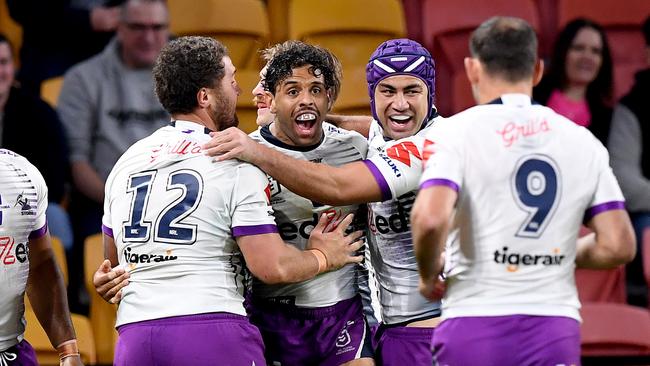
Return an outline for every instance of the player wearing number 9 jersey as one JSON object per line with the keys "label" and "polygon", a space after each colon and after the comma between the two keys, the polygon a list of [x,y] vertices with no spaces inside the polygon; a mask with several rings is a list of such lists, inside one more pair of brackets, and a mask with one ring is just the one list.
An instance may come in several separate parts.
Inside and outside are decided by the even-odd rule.
{"label": "player wearing number 9 jersey", "polygon": [[[448,237],[444,270],[448,286],[443,302],[442,321],[434,336],[434,356],[439,365],[576,365],[580,363],[579,304],[574,278],[574,267],[616,267],[634,256],[634,238],[619,187],[608,163],[607,151],[590,132],[547,108],[531,101],[532,86],[541,76],[542,67],[536,56],[537,43],[533,29],[522,19],[497,17],[487,21],[474,32],[471,42],[472,58],[465,59],[465,66],[479,105],[436,124],[426,136],[424,152],[426,162],[419,193],[412,211],[412,229],[421,278],[421,292],[430,299],[443,266],[438,259]],[[597,234],[576,244],[579,227],[584,220]]]}
{"label": "player wearing number 9 jersey", "polygon": [[345,236],[343,232],[351,220],[347,219],[332,233],[323,233],[324,218],[317,224],[304,252],[283,243],[278,234],[269,200],[268,181],[263,173],[251,165],[237,162],[215,163],[201,152],[200,145],[209,140],[209,131],[237,125],[235,109],[239,88],[234,78],[235,69],[223,45],[207,37],[183,37],[169,43],[162,51],[154,67],[156,94],[175,121],[129,148],[118,161],[107,179],[103,222],[104,240],[107,256],[113,265],[119,264],[130,271],[129,285],[124,288],[117,316],[119,336],[115,354],[115,365],[266,365],[259,330],[248,322],[243,304],[249,271],[263,282],[273,283],[302,281],[362,259],[352,254],[362,246],[355,241],[362,233]]}

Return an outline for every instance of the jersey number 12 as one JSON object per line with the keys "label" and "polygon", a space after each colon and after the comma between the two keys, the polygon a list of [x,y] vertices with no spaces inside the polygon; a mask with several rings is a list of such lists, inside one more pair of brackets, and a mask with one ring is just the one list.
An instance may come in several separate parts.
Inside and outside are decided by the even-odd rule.
{"label": "jersey number 12", "polygon": [[127,192],[132,193],[130,220],[123,223],[124,242],[145,242],[149,240],[152,228],[154,233],[154,241],[172,244],[191,245],[196,241],[197,225],[183,223],[182,220],[189,216],[198,207],[203,191],[203,179],[196,171],[184,169],[172,172],[167,177],[166,191],[181,190],[181,195],[165,207],[158,215],[154,223],[144,220],[146,210],[150,199],[157,199],[151,190],[157,171],[149,171],[133,174],[129,178]]}

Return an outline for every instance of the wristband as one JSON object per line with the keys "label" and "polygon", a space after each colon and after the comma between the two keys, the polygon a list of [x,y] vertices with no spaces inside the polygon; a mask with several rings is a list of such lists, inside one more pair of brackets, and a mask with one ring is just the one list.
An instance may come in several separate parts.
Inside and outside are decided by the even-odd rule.
{"label": "wristband", "polygon": [[308,249],[316,258],[318,262],[318,274],[322,273],[326,271],[328,266],[327,259],[324,253],[320,250],[315,248]]}
{"label": "wristband", "polygon": [[56,348],[59,353],[59,357],[61,362],[66,358],[74,356],[79,356],[77,341],[76,339],[72,339],[59,344]]}

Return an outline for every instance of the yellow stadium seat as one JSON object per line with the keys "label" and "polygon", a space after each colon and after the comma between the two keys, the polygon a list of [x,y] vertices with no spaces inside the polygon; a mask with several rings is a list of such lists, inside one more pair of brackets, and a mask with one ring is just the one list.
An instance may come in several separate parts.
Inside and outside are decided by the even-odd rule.
{"label": "yellow stadium seat", "polygon": [[343,77],[340,96],[334,105],[334,111],[338,113],[368,114],[370,110],[369,100],[366,87],[365,66],[372,53],[378,45],[389,39],[405,37],[406,31],[403,6],[399,0],[330,0],[326,1],[292,0],[289,7],[289,35],[291,39],[297,39],[326,48],[339,58],[342,65]]}
{"label": "yellow stadium seat", "polygon": [[[58,353],[54,348],[40,324],[33,310],[27,309],[25,312],[25,317],[27,324],[25,334],[25,338],[35,349],[38,361],[41,365],[46,366],[50,365],[54,366],[59,365],[59,358]],[[77,336],[79,352],[85,365],[95,365],[97,362],[95,347],[95,343],[89,321],[86,317],[76,314],[71,315],[73,325]]]}
{"label": "yellow stadium seat", "polygon": [[[55,258],[57,264],[62,274],[65,286],[67,287],[68,283],[68,270],[66,257],[64,248],[60,240],[56,237],[52,236],[51,239],[51,244],[52,248]],[[25,293],[25,307],[28,309],[32,308],[30,303],[27,295]]]}
{"label": "yellow stadium seat", "polygon": [[48,103],[53,107],[57,107],[58,98],[63,83],[64,77],[60,76],[61,77],[56,77],[45,80],[41,85],[41,91],[40,89],[41,98]]}
{"label": "yellow stadium seat", "polygon": [[301,0],[292,0],[289,9],[289,34],[291,39],[298,39],[327,48],[341,60],[344,68],[353,65],[365,65],[371,54],[379,44],[388,39],[403,37],[407,34],[402,5],[399,0],[333,0],[323,1]]}
{"label": "yellow stadium seat", "polygon": [[99,267],[104,258],[103,243],[102,234],[96,234],[88,237],[85,241],[84,252],[84,272],[86,289],[90,298],[90,312],[89,316],[96,347],[97,359],[100,364],[112,364],[114,355],[114,347],[118,336],[115,327],[117,306],[108,303],[99,296],[95,290],[92,280],[94,274]]}
{"label": "yellow stadium seat", "polygon": [[269,20],[270,32],[270,38],[272,43],[279,43],[289,39],[289,32],[287,20],[288,11],[290,0],[267,0],[267,11]]}
{"label": "yellow stadium seat", "polygon": [[15,66],[16,70],[19,66],[19,52],[22,42],[22,27],[11,18],[5,1],[0,1],[0,32],[2,32],[12,44],[12,51],[14,56]]}
{"label": "yellow stadium seat", "polygon": [[228,47],[230,56],[235,66],[239,69],[259,69],[260,65],[257,50],[264,47],[269,38],[269,25],[265,7],[263,2],[259,0],[239,0],[235,3],[230,0],[169,0],[168,5],[170,14],[171,28],[172,33],[179,36],[192,35],[199,35],[212,37],[219,40]]}

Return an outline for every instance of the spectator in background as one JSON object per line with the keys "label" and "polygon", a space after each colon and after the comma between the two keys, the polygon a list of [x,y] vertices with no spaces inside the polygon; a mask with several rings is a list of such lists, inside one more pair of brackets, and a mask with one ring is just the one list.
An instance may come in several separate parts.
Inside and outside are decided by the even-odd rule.
{"label": "spectator in background", "polygon": [[612,63],[609,46],[603,30],[601,26],[587,19],[576,19],[567,24],[557,37],[554,48],[549,71],[534,90],[534,99],[580,125],[587,127],[602,143],[606,145],[612,113],[611,102],[613,86]]}
{"label": "spectator in background", "polygon": [[68,68],[100,52],[111,38],[118,24],[119,8],[114,6],[124,0],[50,0],[46,1],[30,0],[6,0],[10,15],[23,29],[23,42],[20,50],[21,66],[17,77],[24,89],[36,95],[40,94],[40,83],[46,79],[63,75]]}
{"label": "spectator in background", "polygon": [[65,195],[65,185],[69,175],[67,145],[62,125],[56,112],[45,102],[39,98],[26,93],[23,89],[15,85],[14,72],[14,62],[11,45],[4,35],[0,33],[0,147],[11,150],[23,156],[32,162],[42,174],[49,188],[49,202],[47,214],[50,229],[52,234],[60,239],[66,249],[70,249],[73,242],[72,229],[68,215],[60,205]]}
{"label": "spectator in background", "polygon": [[649,67],[637,73],[635,83],[629,93],[622,98],[614,110],[608,146],[610,151],[612,167],[618,179],[625,196],[637,239],[638,254],[633,262],[627,268],[628,296],[628,303],[644,307],[648,305],[647,290],[643,275],[642,255],[640,251],[642,247],[642,238],[644,229],[650,227],[650,145],[644,148],[645,143],[650,144],[650,108],[647,104],[650,96],[650,17],[643,23],[643,31],[646,43],[647,60]]}
{"label": "spectator in background", "polygon": [[[104,198],[104,183],[114,164],[130,145],[168,123],[170,117],[160,104],[153,91],[152,67],[157,56],[168,40],[168,11],[164,0],[128,0],[122,5],[116,37],[110,42],[102,53],[73,67],[66,73],[57,108],[68,134],[72,175],[74,186],[70,209],[75,233],[75,243],[81,247],[85,238],[101,230],[102,203]],[[81,251],[75,251],[70,265],[81,265]],[[70,281],[71,290],[80,285],[79,278],[72,277]]]}

